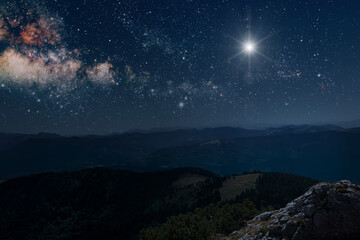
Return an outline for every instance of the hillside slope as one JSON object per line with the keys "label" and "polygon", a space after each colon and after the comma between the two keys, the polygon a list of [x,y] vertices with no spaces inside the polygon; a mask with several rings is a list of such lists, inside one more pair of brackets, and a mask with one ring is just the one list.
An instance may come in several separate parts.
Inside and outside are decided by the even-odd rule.
{"label": "hillside slope", "polygon": [[[135,239],[140,229],[158,225],[166,221],[167,217],[205,207],[210,204],[223,205],[220,192],[230,187],[228,180],[233,177],[221,177],[213,173],[199,169],[190,168],[176,169],[159,172],[138,173],[119,170],[99,168],[90,168],[85,170],[70,172],[46,173],[13,179],[0,184],[0,239],[6,240],[19,239],[115,239]],[[276,196],[285,196],[292,199],[302,194],[316,181],[302,177],[277,173],[262,173],[269,185],[269,191]],[[256,192],[264,187],[259,176],[255,186]],[[243,202],[241,191],[239,191],[239,201],[234,197],[231,203]],[[277,199],[268,198],[266,204],[273,205]],[[256,200],[256,194],[245,197]],[[277,179],[287,179],[282,185]],[[253,183],[253,177],[246,178]],[[289,181],[293,182],[291,186],[286,185]],[[243,184],[248,184],[243,180]]]}
{"label": "hillside slope", "polygon": [[[175,169],[170,171],[147,173],[136,173],[124,171],[99,168],[92,168],[74,172],[48,173],[14,179],[0,184],[0,239],[132,239],[142,227],[152,223],[156,224],[165,220],[167,216],[179,214],[220,200],[217,190],[221,185],[221,178],[214,174],[198,169]],[[173,183],[189,175],[203,176],[204,181],[176,188]]]}

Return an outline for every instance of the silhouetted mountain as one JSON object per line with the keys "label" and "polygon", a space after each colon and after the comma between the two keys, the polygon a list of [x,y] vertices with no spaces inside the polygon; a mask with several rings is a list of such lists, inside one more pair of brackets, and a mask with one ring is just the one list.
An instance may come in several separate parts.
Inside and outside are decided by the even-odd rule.
{"label": "silhouetted mountain", "polygon": [[223,174],[229,174],[246,170],[282,171],[330,181],[348,178],[356,182],[360,182],[360,178],[358,172],[360,168],[360,133],[355,131],[341,132],[325,132],[305,134],[293,134],[263,137],[242,138],[230,140],[221,140],[181,147],[161,149],[152,154],[149,162],[154,165],[171,167],[194,166],[217,172]]}
{"label": "silhouetted mountain", "polygon": [[344,130],[343,128],[333,125],[323,125],[319,126],[305,125],[289,125],[279,128],[270,128],[266,130],[265,131],[267,135],[271,135],[290,134],[296,134],[313,133],[331,131],[339,131]]}
{"label": "silhouetted mountain", "polygon": [[[135,132],[130,132],[122,134],[112,134],[108,136],[89,135],[79,136],[79,138],[92,139],[98,138],[103,139],[109,138],[112,139],[129,140],[136,141],[141,144],[152,145],[159,147],[164,147],[175,146],[200,142],[213,139],[226,138],[224,139],[262,135],[264,131],[258,130],[251,130],[236,128],[225,127],[223,128],[188,129],[181,129],[170,131],[163,131],[155,132],[151,131]],[[0,133],[0,151],[10,148],[30,139],[47,139],[60,138],[60,135],[47,133],[31,134],[16,134]]]}
{"label": "silhouetted mountain", "polygon": [[277,129],[259,130],[250,130],[234,128],[196,129],[179,130],[170,132],[148,133],[130,133],[114,136],[61,137],[49,138],[28,138],[19,144],[0,152],[0,179],[47,171],[72,170],[95,166],[103,166],[138,171],[149,171],[188,166],[198,167],[224,175],[243,172],[249,170],[282,171],[330,181],[334,181],[346,178],[356,182],[360,182],[358,171],[360,167],[360,132],[356,129],[349,129],[345,130],[332,126],[315,126],[289,126]]}
{"label": "silhouetted mountain", "polygon": [[360,126],[360,119],[354,119],[356,120],[347,121],[343,121],[335,122],[335,124],[344,128],[355,128]]}
{"label": "silhouetted mountain", "polygon": [[355,132],[359,133],[360,132],[360,128],[353,128],[345,130],[351,132]]}
{"label": "silhouetted mountain", "polygon": [[28,139],[24,142],[10,149],[0,152],[0,166],[1,164],[0,174],[1,178],[6,178],[34,173],[49,171],[71,170],[94,166],[111,166],[115,167],[128,166],[127,168],[136,167],[141,168],[143,159],[152,152],[156,150],[154,147],[142,144],[137,137],[125,136],[118,137],[94,137],[82,138],[78,137],[47,139],[38,139],[34,138]]}
{"label": "silhouetted mountain", "polygon": [[[121,134],[114,133],[107,136],[93,135],[78,136],[81,138],[87,138],[91,139],[98,138],[102,139],[107,138],[135,139],[142,144],[153,145],[157,147],[165,147],[178,146],[187,144],[191,144],[218,139],[231,139],[243,137],[263,136],[268,135],[291,134],[310,133],[328,131],[338,131],[343,129],[337,126],[333,125],[314,126],[308,125],[291,125],[278,128],[271,128],[264,130],[252,130],[240,128],[225,127],[217,128],[191,129],[168,129],[141,131],[142,130],[128,132]],[[46,139],[61,138],[61,135],[48,133],[28,134],[20,134],[0,133],[0,151],[17,145],[29,139]]]}
{"label": "silhouetted mountain", "polygon": [[55,134],[48,133],[30,134],[18,134],[4,133],[0,133],[0,151],[10,148],[24,142],[25,141],[32,138],[35,139],[40,139],[38,138],[45,139],[59,138],[62,136]]}
{"label": "silhouetted mountain", "polygon": [[233,139],[243,137],[248,137],[259,136],[264,134],[264,130],[251,130],[240,128],[223,127],[221,128],[216,128],[194,129],[182,129],[173,131],[165,132],[138,133],[128,133],[123,136],[130,136],[141,139],[143,144],[152,144],[158,148],[171,147],[200,143],[206,141],[210,141],[216,139]]}
{"label": "silhouetted mountain", "polygon": [[[281,196],[285,199],[292,199],[304,193],[311,185],[316,184],[315,180],[287,174],[273,173],[266,173],[256,174],[256,178],[240,177],[221,177],[213,173],[201,169],[187,168],[158,172],[138,173],[120,170],[99,168],[90,168],[85,170],[70,172],[46,173],[13,179],[0,184],[0,239],[4,240],[23,239],[60,239],[64,240],[84,239],[88,240],[95,239],[134,239],[140,229],[164,223],[167,217],[190,211],[213,204],[222,205],[222,194],[232,185],[238,185],[239,181],[247,185],[249,181],[254,183],[253,188],[259,191],[268,205],[279,204],[284,207],[285,202],[280,202],[273,196]],[[265,187],[270,194],[266,195],[262,191]],[[256,196],[248,196],[250,200],[256,200]]]}

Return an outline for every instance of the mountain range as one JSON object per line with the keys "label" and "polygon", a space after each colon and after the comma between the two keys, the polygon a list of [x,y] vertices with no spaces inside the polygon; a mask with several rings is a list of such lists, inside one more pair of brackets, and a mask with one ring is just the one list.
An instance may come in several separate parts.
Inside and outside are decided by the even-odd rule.
{"label": "mountain range", "polygon": [[54,134],[41,133],[36,135],[16,134],[0,134],[0,179],[7,179],[19,176],[49,171],[73,170],[97,166],[102,166],[142,172],[147,171],[154,171],[182,167],[199,167],[223,175],[255,170],[287,172],[326,181],[334,181],[346,179],[359,183],[360,179],[359,171],[360,167],[360,129],[345,129],[333,125],[315,126],[307,125],[295,126],[291,125],[278,128],[255,130],[228,127],[197,129],[182,129],[169,131],[151,132],[133,132],[103,136],[81,136],[67,137]]}

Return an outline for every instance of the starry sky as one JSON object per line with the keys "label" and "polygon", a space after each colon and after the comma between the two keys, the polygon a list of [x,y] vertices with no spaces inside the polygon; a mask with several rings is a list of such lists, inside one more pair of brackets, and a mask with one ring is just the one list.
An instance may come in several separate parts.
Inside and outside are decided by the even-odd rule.
{"label": "starry sky", "polygon": [[244,0],[60,0],[14,0],[0,2],[0,132],[51,132],[63,134],[105,134],[135,129],[232,126],[253,128],[286,124],[312,124],[354,120],[360,118],[360,2],[353,0],[324,0],[312,1],[290,0],[284,1]]}

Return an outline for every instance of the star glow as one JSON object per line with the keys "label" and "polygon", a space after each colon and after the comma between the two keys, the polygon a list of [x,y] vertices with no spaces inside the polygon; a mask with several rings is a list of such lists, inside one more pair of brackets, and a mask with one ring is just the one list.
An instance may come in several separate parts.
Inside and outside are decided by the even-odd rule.
{"label": "star glow", "polygon": [[255,44],[252,42],[246,42],[244,45],[244,51],[250,54],[254,52],[256,50],[255,48]]}

